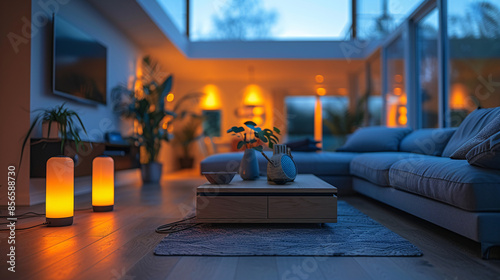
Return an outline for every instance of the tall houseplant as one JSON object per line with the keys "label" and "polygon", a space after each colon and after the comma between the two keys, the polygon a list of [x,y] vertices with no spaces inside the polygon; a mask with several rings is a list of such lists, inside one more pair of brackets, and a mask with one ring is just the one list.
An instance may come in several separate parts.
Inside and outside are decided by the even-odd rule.
{"label": "tall houseplant", "polygon": [[114,88],[112,92],[112,98],[115,103],[115,111],[119,112],[123,117],[134,119],[139,124],[139,131],[132,137],[141,148],[141,153],[144,153],[141,162],[141,168],[143,181],[148,182],[158,182],[161,177],[162,164],[158,162],[158,156],[162,141],[170,141],[167,127],[162,126],[169,123],[166,118],[177,116],[174,112],[166,109],[165,99],[172,89],[173,75],[163,79],[159,64],[146,56],[143,60],[143,66],[142,87],[138,91],[130,90],[126,87],[121,85]]}
{"label": "tall houseplant", "polygon": [[280,134],[280,130],[274,126],[272,130],[267,128],[263,129],[259,128],[253,121],[247,121],[244,123],[245,127],[239,126],[241,127],[234,126],[226,131],[234,136],[241,138],[237,145],[237,149],[246,148],[240,165],[239,173],[243,180],[256,180],[259,176],[259,171],[258,162],[254,151],[260,151],[264,156],[263,151],[265,145],[272,149],[274,145],[279,142],[279,138],[273,133]]}
{"label": "tall houseplant", "polygon": [[190,168],[193,166],[194,158],[192,154],[190,153],[190,149],[194,141],[198,139],[202,136],[199,132],[199,129],[202,123],[203,119],[202,117],[197,115],[193,115],[179,128],[174,130],[174,143],[180,146],[182,150],[182,155],[179,159],[179,163],[181,168]]}

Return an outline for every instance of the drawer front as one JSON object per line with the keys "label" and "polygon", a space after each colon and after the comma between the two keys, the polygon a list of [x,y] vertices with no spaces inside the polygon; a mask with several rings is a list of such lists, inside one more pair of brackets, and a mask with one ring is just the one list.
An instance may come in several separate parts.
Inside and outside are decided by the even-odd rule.
{"label": "drawer front", "polygon": [[267,218],[267,196],[197,196],[196,214],[198,219],[228,219],[233,218],[244,219]]}
{"label": "drawer front", "polygon": [[287,196],[289,197],[272,196],[268,197],[269,203],[269,210],[268,217],[272,219],[337,219],[337,197],[332,195],[333,196]]}

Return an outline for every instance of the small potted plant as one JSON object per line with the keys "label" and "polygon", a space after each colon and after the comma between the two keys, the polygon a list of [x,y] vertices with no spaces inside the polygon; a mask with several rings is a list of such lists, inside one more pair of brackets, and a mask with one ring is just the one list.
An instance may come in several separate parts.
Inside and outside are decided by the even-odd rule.
{"label": "small potted plant", "polygon": [[21,166],[25,146],[30,138],[32,132],[36,126],[42,123],[42,139],[38,142],[46,142],[50,140],[55,141],[61,141],[60,150],[60,155],[64,155],[64,149],[69,140],[75,141],[76,151],[79,152],[82,141],[80,134],[80,130],[83,130],[87,136],[87,132],[79,115],[75,111],[68,109],[64,102],[63,104],[47,109],[38,109],[39,113],[34,119],[23,141],[19,166]]}
{"label": "small potted plant", "polygon": [[263,155],[264,145],[266,145],[272,149],[274,145],[279,142],[279,138],[273,133],[280,134],[280,130],[273,126],[273,130],[265,128],[266,129],[259,128],[253,121],[247,121],[244,123],[245,127],[239,126],[241,127],[234,126],[226,131],[234,136],[241,138],[237,145],[237,149],[246,148],[240,165],[239,173],[243,180],[256,180],[259,176],[259,168],[257,159],[254,151],[260,151]]}

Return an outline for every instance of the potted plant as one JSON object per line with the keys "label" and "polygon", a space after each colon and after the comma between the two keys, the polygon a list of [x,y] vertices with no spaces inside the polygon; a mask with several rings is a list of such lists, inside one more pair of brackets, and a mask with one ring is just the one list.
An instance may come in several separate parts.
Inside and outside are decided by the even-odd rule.
{"label": "potted plant", "polygon": [[239,126],[241,127],[234,126],[226,131],[232,135],[238,137],[240,140],[237,145],[238,149],[244,148],[245,150],[240,166],[239,173],[243,180],[256,180],[259,176],[259,171],[258,162],[254,151],[258,151],[263,154],[264,145],[266,145],[272,149],[274,144],[279,143],[279,138],[273,133],[280,134],[280,130],[274,126],[272,130],[267,128],[263,129],[259,128],[253,121],[247,121],[244,123],[245,127]]}
{"label": "potted plant", "polygon": [[169,141],[170,139],[168,132],[168,117],[173,118],[177,115],[173,112],[166,109],[165,99],[172,89],[173,78],[172,74],[166,78],[161,77],[163,76],[158,63],[146,56],[143,60],[143,66],[142,88],[137,91],[131,90],[122,85],[115,87],[112,91],[112,98],[114,102],[114,109],[124,117],[134,119],[139,124],[139,131],[132,138],[141,148],[141,165],[142,177],[144,182],[159,182],[162,171],[162,164],[158,162],[158,156],[162,141]]}
{"label": "potted plant", "polygon": [[174,138],[173,142],[181,147],[182,155],[179,159],[179,164],[181,169],[192,168],[194,161],[194,157],[190,153],[190,149],[194,141],[200,138],[202,135],[199,131],[203,118],[198,115],[193,115],[187,120],[186,120],[180,128],[174,128]]}
{"label": "potted plant", "polygon": [[39,113],[34,119],[23,141],[19,166],[21,166],[22,159],[25,146],[32,132],[37,125],[42,121],[42,138],[41,142],[48,141],[47,139],[51,139],[56,138],[56,141],[61,141],[60,150],[60,155],[64,155],[64,149],[69,140],[74,140],[77,152],[79,151],[82,140],[80,136],[80,129],[82,129],[87,136],[87,132],[78,114],[74,111],[67,108],[64,103],[49,109],[38,109]]}

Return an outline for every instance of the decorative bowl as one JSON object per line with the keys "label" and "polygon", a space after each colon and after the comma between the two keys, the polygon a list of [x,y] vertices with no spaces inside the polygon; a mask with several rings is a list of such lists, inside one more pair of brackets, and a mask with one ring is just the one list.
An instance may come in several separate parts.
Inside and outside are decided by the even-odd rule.
{"label": "decorative bowl", "polygon": [[218,184],[216,185],[225,184],[229,184],[237,173],[238,172],[202,172],[202,173],[207,179],[211,184]]}

